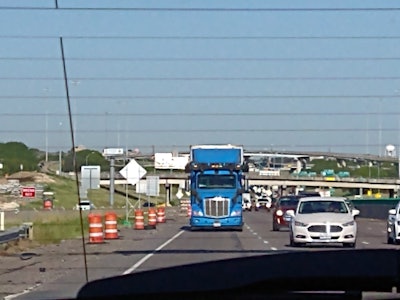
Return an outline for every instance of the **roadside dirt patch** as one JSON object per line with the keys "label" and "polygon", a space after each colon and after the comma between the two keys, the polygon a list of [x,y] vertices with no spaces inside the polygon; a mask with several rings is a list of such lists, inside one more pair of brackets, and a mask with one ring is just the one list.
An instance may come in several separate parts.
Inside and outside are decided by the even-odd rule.
{"label": "roadside dirt patch", "polygon": [[39,244],[33,241],[26,239],[21,239],[17,241],[12,241],[7,243],[1,244],[0,249],[0,256],[14,256],[21,253],[39,246]]}
{"label": "roadside dirt patch", "polygon": [[38,172],[21,171],[16,173],[15,173],[8,176],[7,179],[15,179],[20,181],[21,182],[26,182],[31,181],[29,182],[44,183],[51,183],[56,181],[49,176],[47,174]]}

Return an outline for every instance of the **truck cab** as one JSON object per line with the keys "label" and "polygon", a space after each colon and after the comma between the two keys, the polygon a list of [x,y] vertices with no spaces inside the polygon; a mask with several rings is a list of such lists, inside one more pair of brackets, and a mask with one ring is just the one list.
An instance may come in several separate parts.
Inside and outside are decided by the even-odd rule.
{"label": "truck cab", "polygon": [[195,229],[218,228],[242,230],[243,223],[242,214],[242,195],[244,192],[244,177],[243,172],[245,168],[243,164],[243,150],[241,147],[226,145],[228,146],[192,146],[191,151],[191,160],[186,169],[189,174],[191,198],[191,210],[190,223],[191,229]]}

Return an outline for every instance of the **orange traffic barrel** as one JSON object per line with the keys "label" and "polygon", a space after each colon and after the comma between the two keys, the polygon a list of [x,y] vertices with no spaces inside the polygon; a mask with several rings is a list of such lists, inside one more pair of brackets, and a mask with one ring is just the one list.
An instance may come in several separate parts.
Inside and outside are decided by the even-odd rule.
{"label": "orange traffic barrel", "polygon": [[144,229],[144,219],[143,210],[137,209],[139,210],[135,210],[135,220],[134,229],[136,229],[140,230]]}
{"label": "orange traffic barrel", "polygon": [[187,210],[187,216],[190,217],[191,217],[192,212],[191,205],[188,205]]}
{"label": "orange traffic barrel", "polygon": [[43,209],[47,210],[51,210],[53,207],[53,202],[50,200],[44,200],[43,203]]}
{"label": "orange traffic barrel", "polygon": [[157,210],[157,222],[160,223],[164,223],[166,222],[165,209],[164,207],[158,207]]}
{"label": "orange traffic barrel", "polygon": [[90,214],[88,215],[89,225],[89,243],[102,243],[104,242],[103,231],[102,216],[98,214]]}
{"label": "orange traffic barrel", "polygon": [[105,239],[118,239],[117,219],[117,216],[115,212],[107,212],[105,215],[105,236],[104,234]]}
{"label": "orange traffic barrel", "polygon": [[156,214],[156,210],[153,208],[149,208],[148,211],[148,225],[151,226],[156,226],[157,221]]}

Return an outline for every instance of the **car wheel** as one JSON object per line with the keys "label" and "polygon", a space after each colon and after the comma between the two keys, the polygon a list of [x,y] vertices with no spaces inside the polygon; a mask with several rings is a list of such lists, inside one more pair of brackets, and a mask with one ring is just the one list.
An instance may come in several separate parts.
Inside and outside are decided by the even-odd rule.
{"label": "car wheel", "polygon": [[273,226],[272,230],[275,231],[279,231],[279,228],[275,222],[273,222]]}
{"label": "car wheel", "polygon": [[389,234],[387,236],[387,244],[394,244],[394,242],[392,238],[391,238]]}
{"label": "car wheel", "polygon": [[355,248],[356,243],[343,243],[343,247],[348,248]]}
{"label": "car wheel", "polygon": [[299,247],[303,244],[295,242],[294,241],[292,237],[291,235],[290,237],[290,246],[293,247]]}

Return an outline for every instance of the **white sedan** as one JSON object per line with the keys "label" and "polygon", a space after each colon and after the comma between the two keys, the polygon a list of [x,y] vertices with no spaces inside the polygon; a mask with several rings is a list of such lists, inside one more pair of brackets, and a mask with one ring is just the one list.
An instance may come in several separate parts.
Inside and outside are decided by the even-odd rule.
{"label": "white sedan", "polygon": [[357,209],[351,210],[347,204],[344,198],[330,197],[311,197],[309,198],[301,198],[295,211],[289,209],[286,213],[287,217],[290,218],[290,246],[297,246],[304,245],[308,243],[340,243],[345,247],[355,247],[357,232],[357,225],[354,217],[360,213]]}
{"label": "white sedan", "polygon": [[388,244],[399,244],[400,242],[400,202],[399,202],[394,209],[389,210],[388,214],[387,225],[387,240]]}

